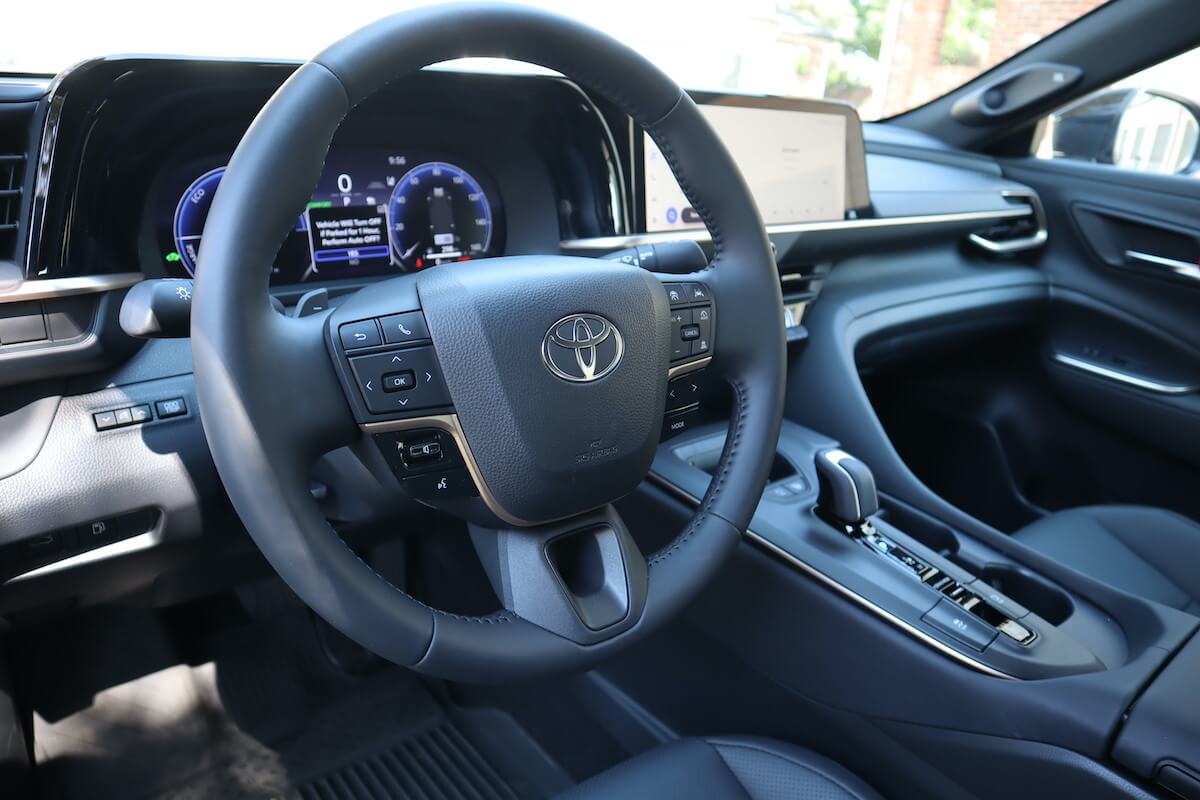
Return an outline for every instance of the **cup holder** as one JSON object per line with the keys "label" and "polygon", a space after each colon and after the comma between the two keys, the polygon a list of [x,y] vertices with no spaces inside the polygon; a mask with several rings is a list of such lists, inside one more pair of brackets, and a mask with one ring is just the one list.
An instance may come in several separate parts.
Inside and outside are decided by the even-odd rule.
{"label": "cup holder", "polygon": [[1055,626],[1063,624],[1072,614],[1074,607],[1070,597],[1064,592],[1044,579],[1029,572],[1008,564],[988,564],[978,574],[978,578]]}

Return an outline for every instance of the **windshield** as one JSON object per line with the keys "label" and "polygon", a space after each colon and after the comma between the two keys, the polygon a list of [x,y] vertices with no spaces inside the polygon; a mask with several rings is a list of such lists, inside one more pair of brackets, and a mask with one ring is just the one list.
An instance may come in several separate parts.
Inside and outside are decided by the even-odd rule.
{"label": "windshield", "polygon": [[[556,10],[608,32],[648,56],[682,85],[691,89],[840,99],[855,105],[865,120],[899,114],[946,93],[1094,8],[1103,1],[1035,2],[1019,0],[746,0],[720,3],[672,0],[533,0],[532,4]],[[52,74],[89,57],[122,53],[169,54],[305,60],[336,39],[377,18],[405,8],[429,4],[428,0],[366,0],[315,7],[277,0],[207,0],[201,4],[159,0],[77,1],[15,4],[6,10],[6,24],[0,28],[0,71]]]}

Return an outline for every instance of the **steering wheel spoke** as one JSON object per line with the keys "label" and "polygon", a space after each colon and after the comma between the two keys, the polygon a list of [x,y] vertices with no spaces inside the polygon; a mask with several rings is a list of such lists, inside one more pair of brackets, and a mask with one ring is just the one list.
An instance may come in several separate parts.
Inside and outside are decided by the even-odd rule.
{"label": "steering wheel spoke", "polygon": [[482,564],[503,607],[517,617],[580,645],[589,645],[610,639],[629,629],[640,619],[647,594],[647,563],[613,506],[606,507],[554,524],[534,528],[492,529],[471,525],[471,537]]}

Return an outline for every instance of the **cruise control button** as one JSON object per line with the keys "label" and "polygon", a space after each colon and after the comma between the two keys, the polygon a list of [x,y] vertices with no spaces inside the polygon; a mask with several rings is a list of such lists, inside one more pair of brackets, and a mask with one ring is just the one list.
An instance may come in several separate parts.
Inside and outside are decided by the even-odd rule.
{"label": "cruise control button", "polygon": [[689,303],[688,290],[688,284],[677,283],[671,284],[665,284],[669,302],[671,306],[683,305]]}
{"label": "cruise control button", "polygon": [[995,629],[952,601],[941,598],[934,607],[922,617],[924,621],[966,645],[980,651],[984,650],[998,634]]}
{"label": "cruise control button", "polygon": [[671,359],[675,360],[687,357],[690,353],[690,344],[682,338],[682,328],[686,325],[690,325],[692,321],[692,311],[688,309],[676,309],[671,311]]}
{"label": "cruise control button", "polygon": [[422,340],[428,340],[430,336],[422,313],[418,311],[392,315],[380,319],[385,343],[400,344]]}
{"label": "cruise control button", "polygon": [[382,341],[378,327],[373,319],[345,324],[339,328],[339,336],[344,349],[353,349],[381,345]]}

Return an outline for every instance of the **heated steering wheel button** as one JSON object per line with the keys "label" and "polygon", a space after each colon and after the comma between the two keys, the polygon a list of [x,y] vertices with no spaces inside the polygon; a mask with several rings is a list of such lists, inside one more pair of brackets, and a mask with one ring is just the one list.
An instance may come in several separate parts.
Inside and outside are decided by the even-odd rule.
{"label": "heated steering wheel button", "polygon": [[339,329],[339,335],[343,348],[347,350],[375,346],[382,344],[382,340],[379,329],[374,320],[365,320],[358,322],[344,324]]}
{"label": "heated steering wheel button", "polygon": [[395,392],[413,389],[415,385],[415,374],[411,369],[399,372],[386,374],[382,377],[382,384],[384,392]]}
{"label": "heated steering wheel button", "polygon": [[391,344],[401,344],[421,340],[426,340],[430,337],[422,312],[417,311],[383,317],[380,321],[382,327],[385,342]]}

